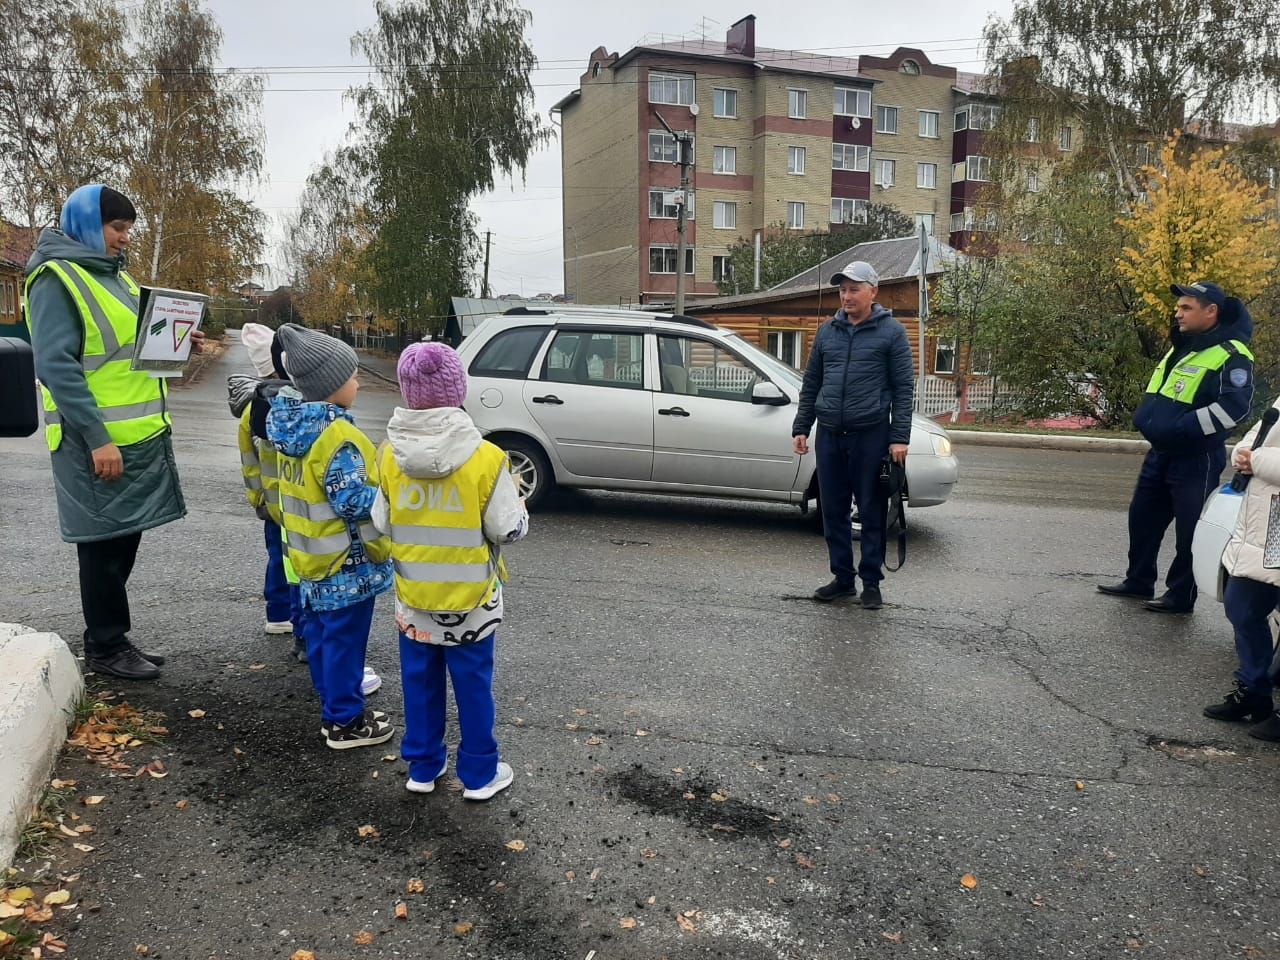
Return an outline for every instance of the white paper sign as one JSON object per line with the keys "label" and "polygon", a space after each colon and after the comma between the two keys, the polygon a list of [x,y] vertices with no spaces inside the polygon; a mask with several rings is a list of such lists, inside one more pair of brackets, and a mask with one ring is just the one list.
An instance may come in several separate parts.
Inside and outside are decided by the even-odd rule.
{"label": "white paper sign", "polygon": [[146,338],[138,354],[139,359],[144,360],[186,362],[189,357],[192,343],[190,334],[198,327],[203,313],[203,303],[156,293],[152,299],[152,307],[144,333]]}

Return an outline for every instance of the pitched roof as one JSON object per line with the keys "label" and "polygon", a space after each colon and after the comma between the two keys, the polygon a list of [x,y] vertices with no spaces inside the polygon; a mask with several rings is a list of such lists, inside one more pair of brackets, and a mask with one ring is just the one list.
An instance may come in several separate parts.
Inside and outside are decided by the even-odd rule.
{"label": "pitched roof", "polygon": [[[887,240],[871,241],[855,245],[826,260],[818,267],[807,270],[766,290],[745,294],[702,300],[686,304],[686,313],[692,314],[738,306],[752,306],[788,299],[820,287],[827,288],[831,275],[853,260],[864,260],[876,269],[882,283],[919,277],[919,237],[912,236]],[[945,266],[962,259],[964,255],[936,237],[931,237],[929,260],[925,275],[934,276],[943,272]]]}
{"label": "pitched roof", "polygon": [[34,249],[31,237],[30,230],[7,221],[0,219],[0,264],[24,269]]}

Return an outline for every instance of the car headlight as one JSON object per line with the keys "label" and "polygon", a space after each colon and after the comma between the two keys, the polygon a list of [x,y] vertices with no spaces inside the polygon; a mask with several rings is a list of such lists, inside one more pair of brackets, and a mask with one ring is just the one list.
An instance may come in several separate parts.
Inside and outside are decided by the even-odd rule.
{"label": "car headlight", "polygon": [[943,457],[950,457],[952,453],[952,445],[950,440],[947,436],[936,434],[930,434],[933,451],[936,456]]}

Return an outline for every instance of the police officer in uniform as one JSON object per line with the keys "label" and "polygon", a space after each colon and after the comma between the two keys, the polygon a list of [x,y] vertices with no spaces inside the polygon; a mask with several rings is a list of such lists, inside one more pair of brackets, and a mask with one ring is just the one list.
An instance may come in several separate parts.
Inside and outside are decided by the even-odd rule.
{"label": "police officer in uniform", "polygon": [[[1147,610],[1163,613],[1190,613],[1196,598],[1191,549],[1194,529],[1205,501],[1218,482],[1225,464],[1225,438],[1250,411],[1253,395],[1253,357],[1247,345],[1254,325],[1244,305],[1214,282],[1202,281],[1170,288],[1177,300],[1171,347],[1154,372],[1133,420],[1152,447],[1143,462],[1130,506],[1128,568],[1123,582],[1098,585],[1098,590],[1107,595],[1142,599]],[[1166,579],[1166,593],[1153,600],[1160,544],[1171,521],[1175,526],[1176,555]]]}

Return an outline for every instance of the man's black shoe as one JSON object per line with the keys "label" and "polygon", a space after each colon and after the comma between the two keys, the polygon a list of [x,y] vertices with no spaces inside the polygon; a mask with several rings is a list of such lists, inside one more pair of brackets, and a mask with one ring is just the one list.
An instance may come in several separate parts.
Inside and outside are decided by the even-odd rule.
{"label": "man's black shoe", "polygon": [[878,585],[866,585],[864,588],[861,601],[862,608],[870,610],[876,610],[881,608],[882,604],[882,597]]}
{"label": "man's black shoe", "polygon": [[1125,582],[1111,584],[1098,584],[1096,588],[1098,592],[1110,596],[1134,598],[1146,600],[1150,600],[1153,596],[1153,591],[1146,591],[1131,587]]}
{"label": "man's black shoe", "polygon": [[1251,728],[1248,732],[1251,737],[1268,742],[1280,742],[1280,716],[1273,712],[1267,719]]}
{"label": "man's black shoe", "polygon": [[[1229,722],[1240,722],[1246,720],[1252,720],[1261,726],[1274,717],[1273,701],[1271,696],[1252,693],[1237,680],[1234,688],[1221,703],[1212,704],[1203,709],[1203,713],[1207,718]],[[1277,736],[1280,737],[1280,721],[1273,721],[1277,728]]]}
{"label": "man's black shoe", "polygon": [[137,649],[131,646],[127,646],[105,657],[86,656],[87,669],[95,673],[104,674],[127,680],[154,680],[160,677],[160,669],[156,664],[142,656]]}
{"label": "man's black shoe", "polygon": [[831,602],[841,597],[857,595],[856,583],[842,583],[836,579],[816,590],[813,594],[813,599],[823,602]]}
{"label": "man's black shoe", "polygon": [[1157,599],[1146,600],[1143,604],[1144,608],[1152,612],[1172,614],[1190,614],[1193,610],[1194,604],[1185,604],[1176,601],[1166,594]]}
{"label": "man's black shoe", "polygon": [[141,657],[149,661],[158,667],[164,666],[167,658],[163,655],[143,652],[131,643],[130,645],[133,649],[138,652]]}

